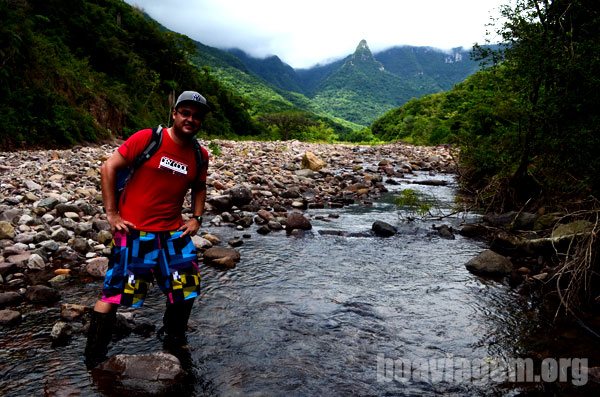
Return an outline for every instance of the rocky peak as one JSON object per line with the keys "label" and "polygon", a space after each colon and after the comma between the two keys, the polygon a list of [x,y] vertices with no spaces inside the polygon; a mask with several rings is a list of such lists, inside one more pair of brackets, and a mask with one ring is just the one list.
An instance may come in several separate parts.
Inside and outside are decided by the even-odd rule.
{"label": "rocky peak", "polygon": [[383,65],[374,58],[372,53],[367,44],[366,40],[362,39],[359,43],[354,53],[351,57],[347,62],[350,66],[356,66],[360,65],[370,67],[375,67],[378,71],[383,71],[384,69]]}
{"label": "rocky peak", "polygon": [[361,40],[356,49],[352,57],[354,61],[360,61],[364,62],[367,61],[371,61],[375,62],[375,60],[367,44],[366,40],[362,39],[364,40]]}

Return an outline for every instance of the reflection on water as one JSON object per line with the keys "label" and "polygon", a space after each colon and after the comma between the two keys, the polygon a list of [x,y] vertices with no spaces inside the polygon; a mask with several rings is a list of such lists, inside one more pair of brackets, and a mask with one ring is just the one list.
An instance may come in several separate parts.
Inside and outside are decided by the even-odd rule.
{"label": "reflection on water", "polygon": [[[236,269],[223,272],[210,268],[204,268],[202,298],[193,309],[189,339],[195,366],[195,395],[423,395],[485,395],[506,393],[489,381],[475,383],[465,380],[438,382],[424,377],[413,380],[394,379],[381,372],[383,360],[423,360],[443,358],[486,359],[492,357],[511,357],[514,325],[522,321],[519,298],[504,282],[480,280],[465,270],[464,263],[485,248],[479,243],[457,236],[455,240],[444,240],[432,234],[431,223],[418,222],[401,226],[401,233],[391,238],[341,237],[318,234],[319,230],[368,231],[376,219],[400,226],[398,212],[389,199],[370,206],[351,206],[341,210],[308,210],[313,219],[314,230],[303,237],[289,237],[280,232],[263,236],[255,233],[239,248],[242,258]],[[57,308],[32,310],[18,327],[3,331],[0,347],[0,394],[7,395],[99,395],[82,362],[84,336],[76,334],[67,346],[51,348],[49,331],[60,315]],[[161,343],[156,338],[133,335],[112,345],[110,353],[143,353],[161,350]],[[100,281],[84,286],[75,285],[62,290],[63,302],[93,304],[100,285]],[[160,323],[164,302],[157,288],[148,297],[145,309],[135,311],[137,317]],[[453,187],[410,186],[433,193],[444,205],[452,206]],[[241,233],[229,228],[211,230],[226,240]],[[462,219],[455,217],[436,222],[457,226]],[[326,216],[335,211],[340,217],[332,219]]]}

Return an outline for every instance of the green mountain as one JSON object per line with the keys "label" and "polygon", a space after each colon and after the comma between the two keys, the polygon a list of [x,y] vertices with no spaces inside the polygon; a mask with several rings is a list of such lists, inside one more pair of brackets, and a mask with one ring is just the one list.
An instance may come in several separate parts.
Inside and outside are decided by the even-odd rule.
{"label": "green mountain", "polygon": [[275,56],[264,59],[254,58],[237,49],[227,51],[227,55],[233,55],[243,64],[245,72],[256,75],[275,89],[302,94],[312,103],[311,109],[340,118],[361,126],[367,126],[387,111],[402,105],[413,98],[418,98],[424,95],[447,90],[479,69],[478,62],[471,60],[470,51],[459,48],[447,51],[426,47],[415,47],[409,46],[395,47],[375,54],[371,53],[366,41],[362,39],[353,55],[326,65],[318,65],[312,68],[295,70]]}
{"label": "green mountain", "polygon": [[69,146],[76,143],[96,141],[113,136],[126,136],[138,129],[168,122],[171,106],[175,94],[191,87],[203,87],[203,93],[215,109],[205,122],[206,134],[233,135],[254,135],[261,129],[245,109],[242,98],[232,90],[228,90],[215,78],[190,64],[188,54],[195,49],[189,38],[166,30],[137,10],[120,0],[31,0],[26,1],[0,1],[0,52],[2,59],[0,66],[0,123],[5,126],[0,132],[0,147],[4,149],[16,148]]}
{"label": "green mountain", "polygon": [[363,40],[354,53],[341,60],[307,69],[294,69],[275,56],[264,59],[253,58],[239,50],[226,51],[210,47],[166,29],[140,10],[120,0],[29,0],[12,2],[0,2],[0,55],[0,123],[11,127],[0,132],[0,147],[4,149],[38,146],[55,147],[95,141],[112,137],[126,137],[137,129],[162,123],[167,125],[174,96],[185,88],[198,87],[215,108],[205,122],[205,134],[223,137],[258,136],[270,139],[288,137],[297,139],[368,138],[364,128],[388,110],[399,106],[411,98],[439,91],[463,79],[471,70],[448,62],[440,51],[415,49],[391,50],[373,55]]}
{"label": "green mountain", "polygon": [[388,110],[406,102],[414,96],[419,96],[426,92],[412,81],[398,76],[387,71],[382,63],[378,62],[373,56],[364,39],[359,44],[354,54],[345,60],[344,64],[320,83],[313,99],[320,107],[332,114],[361,125],[369,125],[375,118]]}

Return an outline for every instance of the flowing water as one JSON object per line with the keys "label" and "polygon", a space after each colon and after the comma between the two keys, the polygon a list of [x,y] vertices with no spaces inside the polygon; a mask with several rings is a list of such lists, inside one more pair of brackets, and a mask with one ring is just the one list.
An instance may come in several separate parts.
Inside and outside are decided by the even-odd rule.
{"label": "flowing water", "polygon": [[[465,219],[457,216],[434,222],[403,222],[392,200],[393,192],[370,206],[356,205],[337,210],[325,209],[306,211],[312,217],[314,230],[302,237],[288,236],[281,232],[264,235],[225,227],[210,229],[225,240],[246,233],[252,234],[239,249],[242,259],[234,269],[225,272],[204,267],[202,297],[193,310],[189,338],[195,370],[190,395],[293,395],[306,396],[329,395],[509,395],[515,391],[491,379],[463,377],[441,380],[444,370],[421,371],[409,377],[400,363],[437,359],[486,361],[514,356],[514,334],[522,320],[523,299],[502,281],[484,280],[467,272],[463,264],[484,249],[484,244],[458,236],[453,240],[439,238],[432,230],[433,223],[457,226]],[[76,334],[67,346],[52,347],[49,334],[59,315],[59,308],[30,308],[22,323],[14,328],[0,330],[0,395],[101,395],[83,364],[84,335]],[[110,354],[161,351],[161,342],[154,336],[146,338],[133,334],[111,345]],[[455,193],[452,176],[435,176],[451,183],[447,186],[402,185],[389,187],[396,191],[408,187],[435,195],[439,204],[449,212]],[[92,304],[100,287],[100,280],[85,285],[75,284],[61,289],[62,302]],[[376,219],[398,226],[400,232],[392,238],[334,236],[320,231],[368,232]],[[136,317],[160,324],[164,302],[159,290],[154,287],[143,309],[134,311]],[[424,173],[411,179],[428,179]]]}

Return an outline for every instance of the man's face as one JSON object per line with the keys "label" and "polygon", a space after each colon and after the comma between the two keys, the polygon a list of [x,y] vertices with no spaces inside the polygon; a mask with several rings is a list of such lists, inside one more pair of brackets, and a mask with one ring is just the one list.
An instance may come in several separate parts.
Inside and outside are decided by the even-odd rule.
{"label": "man's face", "polygon": [[173,111],[173,126],[175,130],[186,135],[194,135],[200,128],[205,114],[198,105],[183,103],[178,108]]}

